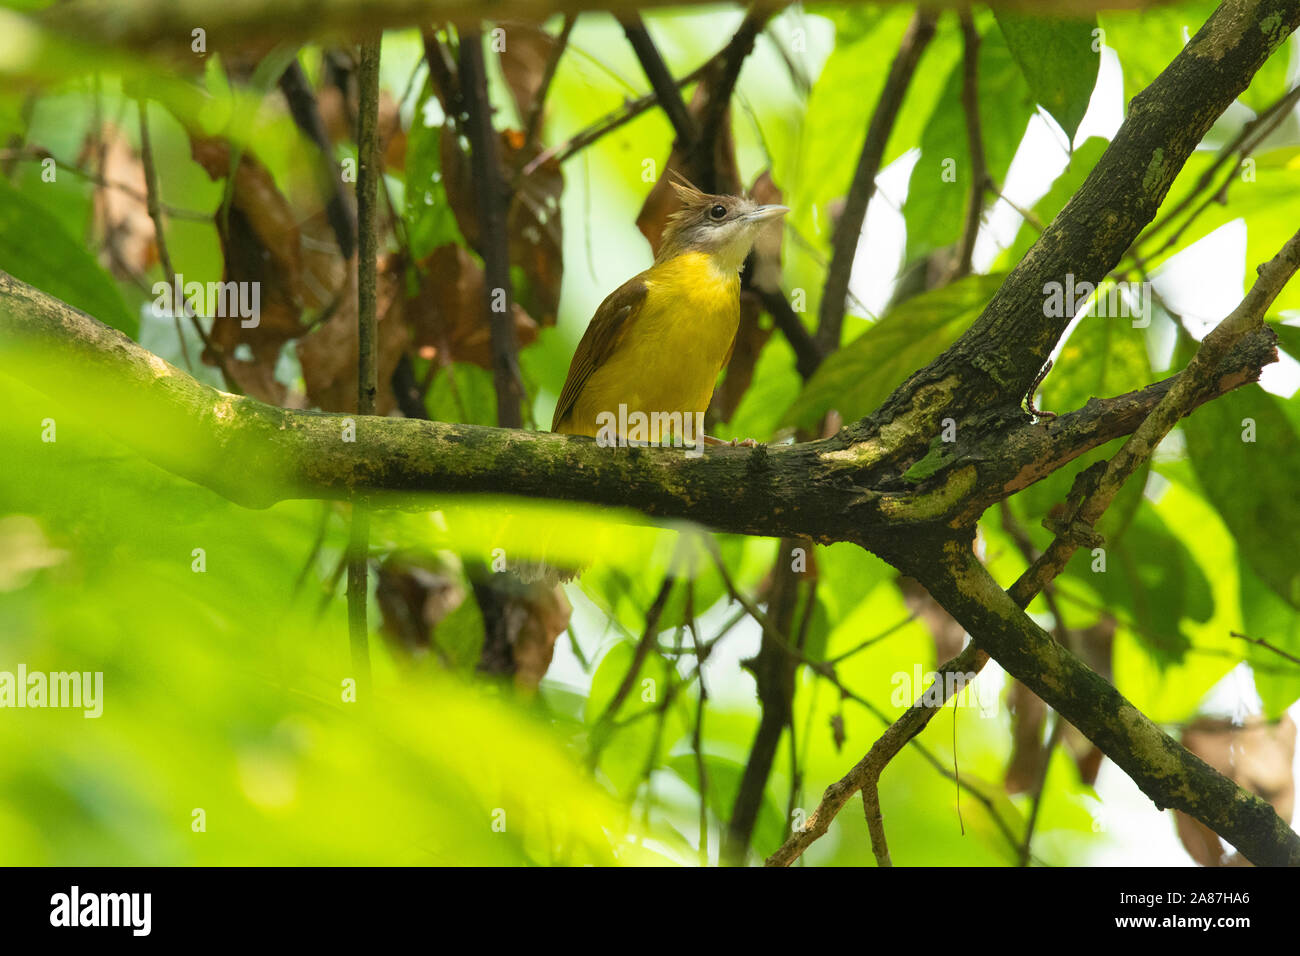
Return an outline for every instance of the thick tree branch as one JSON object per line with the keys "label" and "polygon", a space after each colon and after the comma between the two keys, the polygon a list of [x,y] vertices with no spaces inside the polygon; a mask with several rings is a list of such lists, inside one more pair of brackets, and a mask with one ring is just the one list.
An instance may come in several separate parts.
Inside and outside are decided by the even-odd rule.
{"label": "thick tree branch", "polygon": [[1133,706],[1115,688],[1037,626],[997,584],[963,543],[946,544],[946,561],[927,566],[927,586],[938,601],[974,636],[976,643],[1106,753],[1161,809],[1173,807],[1196,818],[1227,839],[1256,865],[1300,865],[1300,838],[1267,802],[1247,792],[1181,746]]}
{"label": "thick tree branch", "polygon": [[[1063,522],[1068,526],[1009,589],[1007,595],[1020,611],[1064,568],[1065,564],[1128,479],[1148,460],[1157,446],[1179,420],[1208,399],[1217,381],[1219,365],[1250,332],[1261,329],[1267,308],[1300,265],[1300,236],[1298,232],[1271,261],[1259,268],[1259,278],[1237,308],[1206,337],[1192,362],[1170,385],[1118,453],[1103,466],[1097,481],[1087,486]],[[922,730],[957,685],[944,682],[947,676],[979,671],[988,659],[981,632],[968,628],[975,639],[960,656],[942,667],[937,685],[939,704],[927,703],[928,691],[892,725],[851,772],[828,789],[802,832],[794,834],[768,861],[768,865],[789,865],[815,840],[825,833],[835,815],[855,792],[861,789],[873,846],[884,866],[889,860],[877,790],[880,774],[906,742]],[[924,563],[923,579],[927,581],[941,562]],[[1033,816],[1025,837],[1023,859],[1027,859]],[[967,555],[962,561],[986,571]],[[1088,736],[1110,756],[1103,742]],[[1254,847],[1252,853],[1265,853],[1267,848]],[[943,547],[951,553],[951,542]]]}
{"label": "thick tree branch", "polygon": [[699,130],[685,103],[680,91],[639,15],[631,14],[622,19],[625,34],[636,55],[657,98],[660,106],[668,117],[677,136],[679,148],[686,152],[692,151],[699,142]]}
{"label": "thick tree branch", "polygon": [[[634,508],[651,517],[692,520],[727,532],[811,537],[818,542],[849,540],[871,547],[897,536],[898,525],[956,515],[964,502],[996,501],[1048,474],[1051,462],[1062,462],[1132,431],[1171,385],[1166,383],[1114,399],[1098,400],[1047,425],[1020,425],[1005,438],[992,429],[981,444],[957,443],[967,462],[912,488],[891,465],[890,449],[914,431],[921,416],[905,418],[856,440],[857,426],[816,442],[758,448],[715,448],[694,459],[679,449],[601,448],[592,439],[405,419],[358,418],[355,442],[342,442],[345,416],[282,409],[204,386],[114,330],[0,271],[0,352],[7,372],[56,397],[97,396],[83,408],[111,433],[160,466],[251,508],[290,498],[347,499],[354,489],[378,494],[423,492],[504,493]],[[1268,329],[1254,333],[1221,363],[1217,388],[1232,388],[1259,375],[1253,360],[1273,360],[1272,348],[1244,349]],[[1000,482],[996,488],[981,485],[979,469]],[[995,462],[1005,454],[1013,461],[1005,468]]]}

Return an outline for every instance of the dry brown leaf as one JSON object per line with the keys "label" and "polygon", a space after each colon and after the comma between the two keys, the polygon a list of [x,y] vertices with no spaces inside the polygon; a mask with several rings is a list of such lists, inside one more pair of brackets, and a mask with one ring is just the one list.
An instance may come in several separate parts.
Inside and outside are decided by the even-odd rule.
{"label": "dry brown leaf", "polygon": [[[301,245],[299,239],[299,217],[276,185],[270,171],[246,148],[239,156],[231,202],[232,213],[236,209],[243,213],[252,232],[268,255],[287,278],[285,286],[296,290],[301,268]],[[225,180],[230,173],[231,156],[230,143],[224,139],[200,136],[191,132],[191,150],[194,158],[214,181]]]}
{"label": "dry brown leaf", "polygon": [[[423,357],[437,360],[444,365],[453,361],[473,363],[487,369],[492,368],[490,328],[485,315],[484,274],[477,262],[462,246],[448,244],[438,248],[417,265],[420,284],[416,295],[411,299],[395,298],[391,313],[409,329],[414,349]],[[538,326],[518,303],[513,303],[512,313],[514,320],[516,339],[521,347],[531,344],[537,337]]]}
{"label": "dry brown leaf", "polygon": [[[320,326],[298,340],[297,350],[309,401],[324,411],[355,412],[357,408],[357,371],[358,349],[356,273],[355,265],[350,269],[347,284],[342,291],[336,308]],[[401,276],[381,269],[377,279],[378,392],[376,396],[376,415],[387,415],[397,407],[391,386],[392,375],[409,341],[409,336],[400,319],[394,316],[392,306],[401,291]]]}
{"label": "dry brown leaf", "polygon": [[[1225,718],[1202,717],[1183,730],[1182,742],[1188,749],[1240,786],[1268,801],[1284,821],[1290,821],[1294,810],[1295,782],[1292,768],[1295,753],[1297,729],[1291,718],[1285,714],[1274,724],[1257,717],[1250,718],[1241,726]],[[1203,866],[1225,866],[1250,865],[1237,853],[1228,854],[1227,849],[1218,836],[1198,821],[1179,811],[1175,811],[1177,831],[1184,846],[1192,857]]]}
{"label": "dry brown leaf", "polygon": [[[521,305],[544,327],[555,323],[563,271],[561,197],[564,185],[563,175],[557,160],[552,156],[521,180],[511,198],[507,219],[510,263],[522,269],[528,285],[517,292]],[[455,131],[444,125],[441,141],[441,160],[447,196],[461,232],[472,247],[481,249],[481,235],[473,184],[471,161]],[[524,146],[521,132],[509,130],[500,134],[501,171],[507,182],[513,181],[516,171],[538,155],[539,146]]]}
{"label": "dry brown leaf", "polygon": [[[285,342],[303,334],[302,243],[298,216],[277,187],[268,169],[246,150],[239,156],[228,214],[224,219],[220,209],[214,213],[225,264],[223,281],[256,284],[261,307],[256,326],[245,327],[239,316],[214,317],[210,338],[214,346],[229,357],[240,343],[250,346],[256,363],[273,369]],[[231,148],[227,140],[190,133],[192,155],[214,181],[222,181],[230,174]],[[217,365],[217,357],[205,353],[204,362]]]}
{"label": "dry brown leaf", "polygon": [[381,633],[398,657],[410,659],[422,658],[433,649],[437,625],[464,602],[466,591],[460,574],[429,560],[394,554],[384,559],[379,566],[376,587],[376,599],[381,612]]}
{"label": "dry brown leaf", "polygon": [[99,260],[117,278],[128,279],[144,274],[158,261],[155,227],[145,199],[147,187],[143,164],[137,152],[114,124],[106,122],[97,133],[88,134],[78,158],[79,165],[98,168],[102,183],[96,186],[93,196],[93,225],[95,237],[100,247]]}
{"label": "dry brown leaf", "polygon": [[556,45],[557,39],[538,25],[516,21],[501,21],[498,25],[505,29],[505,45],[499,56],[503,75],[509,88],[520,118],[526,117],[530,111],[538,93],[548,64]]}
{"label": "dry brown leaf", "polygon": [[512,675],[517,690],[526,693],[535,691],[551,662],[555,640],[567,629],[572,610],[562,587],[539,581],[525,583],[515,575],[489,574],[474,582],[474,592],[483,616],[485,637],[479,669],[489,674]]}

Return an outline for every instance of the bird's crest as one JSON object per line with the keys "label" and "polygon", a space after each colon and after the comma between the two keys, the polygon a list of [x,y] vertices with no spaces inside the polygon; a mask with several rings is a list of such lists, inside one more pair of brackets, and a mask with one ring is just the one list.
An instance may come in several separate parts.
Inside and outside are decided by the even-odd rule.
{"label": "bird's crest", "polygon": [[681,174],[672,169],[669,173],[669,184],[683,204],[685,209],[673,214],[675,218],[683,213],[707,205],[714,198],[700,190]]}

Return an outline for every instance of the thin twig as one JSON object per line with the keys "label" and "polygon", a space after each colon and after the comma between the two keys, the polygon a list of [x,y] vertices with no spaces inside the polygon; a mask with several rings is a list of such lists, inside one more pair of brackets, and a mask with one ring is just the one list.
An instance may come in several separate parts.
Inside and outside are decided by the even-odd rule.
{"label": "thin twig", "polygon": [[594,767],[598,761],[600,753],[609,738],[619,711],[631,691],[658,634],[658,623],[676,579],[671,570],[665,577],[653,602],[646,615],[644,631],[634,651],[633,659],[614,694],[592,727],[588,757],[588,764]]}
{"label": "thin twig", "polygon": [[660,106],[668,117],[677,137],[679,146],[683,151],[690,152],[699,140],[698,129],[687,108],[679,89],[639,15],[632,13],[623,18],[622,23],[625,34],[637,57],[655,94]]}
{"label": "thin twig", "polygon": [[698,137],[690,146],[691,154],[686,165],[699,176],[698,185],[706,191],[719,191],[725,187],[718,179],[715,157],[717,144],[724,131],[728,129],[727,112],[738,82],[742,66],[754,47],[758,35],[772,15],[772,10],[756,5],[749,10],[741,24],[714,62],[715,68],[701,86],[707,97],[699,111]]}
{"label": "thin twig", "polygon": [[[524,144],[525,148],[534,141],[540,127],[548,92],[557,70],[560,61],[567,47],[570,36],[576,23],[577,14],[567,14],[548,60],[540,83],[524,123]],[[519,154],[524,155],[526,150],[521,150]]]}
{"label": "thin twig", "polygon": [[[544,150],[525,165],[519,174],[523,177],[530,175],[539,167],[553,158],[561,164],[610,133],[626,124],[658,104],[658,93],[652,92],[628,101],[621,106],[561,143]],[[700,79],[710,68],[713,61],[710,60],[673,82],[679,88]]]}
{"label": "thin twig", "polygon": [[318,178],[322,191],[326,197],[326,216],[335,235],[337,244],[344,259],[349,260],[355,250],[357,229],[356,214],[347,199],[334,149],[319,110],[316,96],[299,62],[295,57],[280,77],[278,83],[296,125],[316,146],[319,152]]}
{"label": "thin twig", "polygon": [[[118,181],[106,179],[101,173],[95,173],[56,157],[47,149],[39,146],[9,149],[0,149],[0,164],[15,161],[33,161],[38,162],[48,159],[53,160],[56,168],[100,187],[117,191],[147,205],[149,197],[129,185]],[[158,201],[158,209],[169,218],[206,223],[212,223],[212,215],[201,211],[182,208]]]}
{"label": "thin twig", "polygon": [[1274,258],[1258,268],[1258,278],[1239,305],[1205,337],[1195,355],[1166,394],[1110,460],[1086,482],[1061,523],[1062,530],[1043,554],[1021,577],[1035,593],[1060,573],[1080,545],[1095,546],[1096,535],[1092,528],[1128,478],[1145,463],[1158,444],[1184,415],[1197,405],[1214,377],[1218,364],[1239,340],[1261,323],[1266,310],[1300,265],[1300,232],[1295,233]]}
{"label": "thin twig", "polygon": [[1141,262],[1153,259],[1176,243],[1190,225],[1226,188],[1236,175],[1237,169],[1231,170],[1219,188],[1211,193],[1197,208],[1192,211],[1173,236],[1164,241],[1156,251],[1139,256],[1136,250],[1167,228],[1213,184],[1215,175],[1232,158],[1244,159],[1282,122],[1290,115],[1296,103],[1300,101],[1300,84],[1273,103],[1251,121],[1245,124],[1235,137],[1221,149],[1215,160],[1200,176],[1190,191],[1163,216],[1134,241],[1127,252]]}
{"label": "thin twig", "polygon": [[851,187],[833,234],[833,255],[822,298],[815,340],[822,354],[828,354],[838,347],[842,329],[850,277],[868,206],[873,195],[886,144],[922,53],[934,35],[937,14],[924,8],[917,11],[906,31],[869,124]]}
{"label": "thin twig", "polygon": [[1045,791],[1046,782],[1053,755],[1063,735],[1067,723],[1059,713],[1055,715],[1052,730],[1042,752],[1038,777],[1035,784],[1030,810],[1020,851],[1019,865],[1023,867],[1028,866],[1031,860],[1031,846]]}
{"label": "thin twig", "polygon": [[1263,639],[1249,636],[1245,634],[1234,631],[1230,631],[1230,636],[1234,638],[1240,639],[1264,648],[1296,664],[1300,664],[1300,658],[1274,645]]}
{"label": "thin twig", "polygon": [[[357,72],[359,95],[358,124],[357,226],[358,230],[358,415],[374,415],[378,383],[377,358],[376,275],[378,252],[377,219],[378,180],[382,173],[378,148],[378,85],[381,38],[376,34],[361,43]],[[347,599],[351,656],[358,700],[368,702],[370,694],[370,669],[367,620],[369,516],[368,501],[363,495],[354,497],[348,552]]]}
{"label": "thin twig", "polygon": [[[171,290],[171,311],[181,352],[187,368],[193,373],[193,366],[181,325],[180,314],[177,309],[178,304],[175,300],[180,287],[167,246],[164,225],[159,205],[159,191],[149,132],[146,103],[144,99],[137,100],[141,146],[141,157],[146,183],[146,207],[155,229],[155,243],[160,264]],[[180,296],[179,310],[197,324],[197,320],[191,311],[185,296]]]}

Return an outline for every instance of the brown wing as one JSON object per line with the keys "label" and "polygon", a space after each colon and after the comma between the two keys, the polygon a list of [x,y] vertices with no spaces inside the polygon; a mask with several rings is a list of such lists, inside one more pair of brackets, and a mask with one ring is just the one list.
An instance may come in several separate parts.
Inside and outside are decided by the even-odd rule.
{"label": "brown wing", "polygon": [[589,324],[577,348],[557,404],[551,430],[558,431],[561,424],[572,409],[590,375],[612,355],[639,313],[647,295],[647,288],[641,274],[623,284],[602,302]]}

